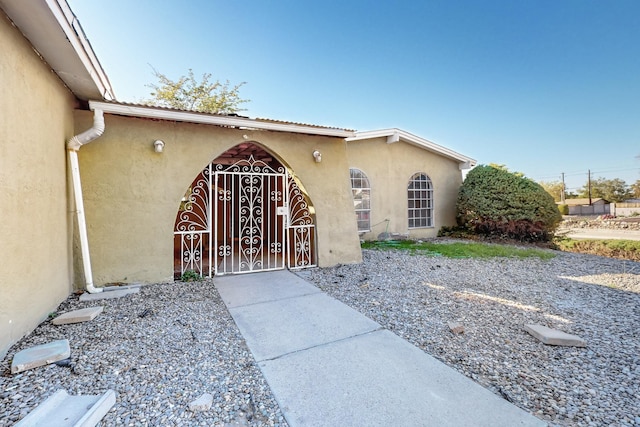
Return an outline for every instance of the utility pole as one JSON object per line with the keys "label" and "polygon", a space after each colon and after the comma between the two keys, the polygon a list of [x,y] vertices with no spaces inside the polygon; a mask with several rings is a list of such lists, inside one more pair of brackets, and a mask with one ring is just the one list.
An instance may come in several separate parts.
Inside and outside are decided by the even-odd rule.
{"label": "utility pole", "polygon": [[565,204],[566,191],[565,182],[565,174],[563,171],[561,174],[562,180],[561,199],[561,203],[564,204]]}
{"label": "utility pole", "polygon": [[592,200],[591,185],[591,177],[590,168],[588,171],[588,188],[589,206],[593,205],[592,204]]}

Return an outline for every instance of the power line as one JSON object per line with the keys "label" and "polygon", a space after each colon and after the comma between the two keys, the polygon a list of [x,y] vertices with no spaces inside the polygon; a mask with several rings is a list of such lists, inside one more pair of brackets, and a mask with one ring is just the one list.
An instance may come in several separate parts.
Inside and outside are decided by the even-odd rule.
{"label": "power line", "polygon": [[599,173],[619,172],[624,172],[633,170],[637,170],[640,171],[640,168],[638,167],[633,167],[635,168],[621,169],[611,169],[605,170],[593,171],[592,174]]}
{"label": "power line", "polygon": [[[538,181],[548,179],[561,179],[563,175],[565,177],[588,175],[588,172],[581,171],[583,172],[572,172],[560,173],[553,175],[538,176],[533,179]],[[591,171],[591,175],[598,174],[613,173],[633,171],[640,171],[640,167],[631,167],[627,168],[622,169],[618,168],[595,170]]]}

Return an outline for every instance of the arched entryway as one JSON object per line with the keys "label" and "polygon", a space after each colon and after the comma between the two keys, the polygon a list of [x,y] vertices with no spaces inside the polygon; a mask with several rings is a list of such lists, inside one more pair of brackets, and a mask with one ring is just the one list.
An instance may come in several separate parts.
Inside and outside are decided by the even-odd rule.
{"label": "arched entryway", "polygon": [[233,147],[211,162],[196,178],[186,192],[179,207],[174,229],[174,276],[178,278],[190,271],[202,276],[207,276],[284,269],[304,268],[316,265],[315,234],[315,217],[312,205],[291,171],[266,150],[256,143],[246,142]]}

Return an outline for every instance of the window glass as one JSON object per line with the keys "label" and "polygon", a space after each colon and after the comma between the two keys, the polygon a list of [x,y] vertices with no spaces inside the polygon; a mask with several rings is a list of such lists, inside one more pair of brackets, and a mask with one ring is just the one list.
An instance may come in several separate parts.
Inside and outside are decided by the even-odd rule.
{"label": "window glass", "polygon": [[356,216],[357,223],[359,232],[366,232],[370,231],[370,199],[371,191],[369,181],[365,173],[358,169],[352,168],[350,171],[352,194]]}
{"label": "window glass", "polygon": [[433,227],[433,189],[431,180],[425,173],[416,173],[410,180],[408,186],[408,228],[412,228]]}

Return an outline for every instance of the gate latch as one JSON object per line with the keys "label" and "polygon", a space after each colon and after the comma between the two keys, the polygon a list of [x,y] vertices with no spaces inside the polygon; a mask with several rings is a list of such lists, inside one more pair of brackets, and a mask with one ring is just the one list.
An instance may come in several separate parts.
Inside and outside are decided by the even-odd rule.
{"label": "gate latch", "polygon": [[288,211],[287,206],[278,206],[276,210],[277,215],[284,215],[284,216],[288,215]]}

